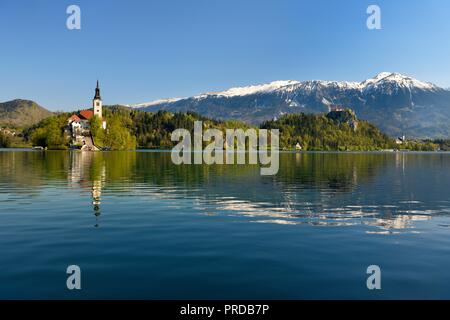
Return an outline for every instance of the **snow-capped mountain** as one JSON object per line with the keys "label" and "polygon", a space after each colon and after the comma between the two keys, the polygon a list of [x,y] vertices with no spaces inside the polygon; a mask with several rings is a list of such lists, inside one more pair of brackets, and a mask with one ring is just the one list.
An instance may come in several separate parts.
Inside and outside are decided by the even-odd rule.
{"label": "snow-capped mountain", "polygon": [[431,83],[420,81],[410,77],[397,73],[382,72],[375,77],[360,83],[361,90],[367,91],[374,90],[382,90],[386,88],[393,88],[397,87],[412,90],[439,90],[439,87]]}
{"label": "snow-capped mountain", "polygon": [[232,88],[221,92],[206,93],[191,97],[185,98],[166,99],[129,106],[147,111],[167,110],[172,112],[183,111],[193,111],[205,116],[220,119],[237,119],[255,124],[288,113],[306,113],[327,112],[332,105],[341,105],[355,110],[359,118],[368,120],[375,124],[387,133],[394,136],[404,134],[417,137],[450,137],[450,91],[439,87],[431,83],[421,81],[398,73],[382,72],[373,78],[360,82],[328,81],[277,81],[266,84]]}

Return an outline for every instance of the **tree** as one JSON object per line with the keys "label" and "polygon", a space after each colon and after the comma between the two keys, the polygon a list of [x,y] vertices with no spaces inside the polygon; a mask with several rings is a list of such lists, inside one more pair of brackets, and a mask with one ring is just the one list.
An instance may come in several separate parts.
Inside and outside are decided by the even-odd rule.
{"label": "tree", "polygon": [[0,147],[3,148],[9,148],[11,145],[11,137],[8,135],[0,131]]}
{"label": "tree", "polygon": [[34,146],[39,146],[46,147],[50,149],[67,149],[68,144],[68,140],[64,133],[64,129],[66,122],[67,116],[63,114],[63,115],[54,116],[43,120],[35,127],[31,129],[31,133],[29,135],[30,139]]}
{"label": "tree", "polygon": [[104,145],[105,133],[102,124],[102,120],[96,115],[94,115],[89,121],[92,136],[94,140],[94,144],[98,147],[103,147]]}
{"label": "tree", "polygon": [[106,133],[102,141],[104,146],[109,148],[112,150],[134,150],[136,147],[136,137],[131,134],[129,129],[122,124],[123,123],[120,115],[114,114],[107,119],[107,126]]}

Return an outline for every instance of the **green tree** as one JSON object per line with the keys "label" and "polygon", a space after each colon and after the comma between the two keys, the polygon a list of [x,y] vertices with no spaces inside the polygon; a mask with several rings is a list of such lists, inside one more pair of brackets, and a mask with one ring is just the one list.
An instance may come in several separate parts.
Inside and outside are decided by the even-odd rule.
{"label": "green tree", "polygon": [[9,148],[11,145],[11,137],[8,135],[0,131],[0,147],[3,148]]}
{"label": "green tree", "polygon": [[68,140],[64,132],[64,128],[66,124],[67,115],[60,115],[47,118],[42,121],[35,127],[31,129],[31,133],[29,135],[30,139],[34,146],[39,146],[46,147],[50,149],[67,149],[68,145]]}
{"label": "green tree", "polygon": [[90,119],[89,124],[90,122],[91,133],[94,140],[94,144],[98,147],[104,147],[105,134],[105,130],[103,128],[102,124],[102,120],[96,115],[95,115]]}
{"label": "green tree", "polygon": [[107,126],[106,133],[103,139],[103,145],[113,150],[134,150],[136,147],[136,137],[132,135],[129,129],[125,126],[124,126],[120,115],[114,114],[107,119]]}

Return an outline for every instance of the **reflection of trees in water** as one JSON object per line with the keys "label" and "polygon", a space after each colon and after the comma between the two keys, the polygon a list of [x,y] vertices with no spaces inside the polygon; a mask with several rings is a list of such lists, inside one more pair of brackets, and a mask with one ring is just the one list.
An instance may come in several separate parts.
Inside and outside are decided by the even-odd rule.
{"label": "reflection of trees in water", "polygon": [[[358,223],[382,227],[385,231],[410,227],[412,221],[423,219],[421,214],[402,212],[400,208],[356,206],[345,195],[351,195],[361,186],[371,181],[388,168],[404,173],[407,167],[417,163],[424,168],[431,166],[438,168],[445,165],[446,159],[433,156],[424,160],[423,155],[382,154],[302,153],[280,154],[280,171],[275,177],[262,177],[258,165],[194,165],[176,166],[172,164],[169,152],[56,152],[0,152],[0,165],[3,174],[0,181],[21,192],[38,193],[40,186],[59,187],[64,183],[71,187],[90,191],[93,213],[99,218],[101,211],[102,197],[107,189],[114,195],[134,195],[172,199],[190,198],[209,215],[219,211],[248,217],[250,221],[291,224],[331,225],[342,226]],[[402,181],[392,181],[399,185]]]}
{"label": "reflection of trees in water", "polygon": [[351,191],[359,184],[367,181],[374,177],[377,173],[379,168],[387,165],[389,161],[387,154],[359,153],[296,153],[295,155],[289,154],[281,154],[280,169],[277,178],[286,185],[303,185],[325,190],[330,190],[347,192]]}
{"label": "reflection of trees in water", "polygon": [[288,186],[294,185],[315,186],[321,189],[328,188],[335,190],[351,191],[354,186],[375,174],[378,167],[386,164],[387,160],[373,155],[303,154],[280,154],[280,171],[276,177],[261,177],[257,166],[249,165],[192,165],[178,166],[172,165],[169,152],[71,152],[49,151],[45,152],[0,152],[0,166],[3,172],[3,181],[18,185],[40,186],[53,181],[80,179],[81,185],[89,181],[95,181],[104,175],[104,179],[109,184],[118,183],[125,188],[128,182],[149,183],[159,186],[179,186],[186,187],[201,186],[207,183],[237,181],[264,184],[270,183]]}
{"label": "reflection of trees in water", "polygon": [[[401,229],[413,228],[414,222],[428,220],[430,216],[404,212],[404,204],[393,207],[381,205],[368,205],[354,206],[352,201],[345,197],[364,185],[372,181],[388,167],[398,168],[399,155],[376,153],[329,154],[314,153],[298,153],[294,154],[281,154],[279,175],[272,177],[261,177],[256,166],[186,166],[176,167],[172,166],[168,157],[160,153],[158,162],[154,162],[155,169],[162,167],[162,171],[140,171],[138,175],[143,182],[159,186],[162,190],[157,196],[164,198],[187,196],[195,199],[197,205],[208,215],[224,211],[234,215],[244,216],[254,222],[288,224],[308,224],[316,226],[347,226],[359,224],[380,228],[384,232],[391,233]],[[146,159],[138,159],[138,167],[148,168],[147,161],[153,162],[153,157]],[[405,164],[401,159],[403,172]],[[173,192],[167,192],[168,186]],[[182,191],[183,195],[175,194]]]}
{"label": "reflection of trees in water", "polygon": [[[256,203],[269,203],[288,211],[296,211],[296,204],[300,203],[313,202],[316,207],[311,207],[311,211],[316,211],[318,205],[326,204],[329,197],[335,197],[342,193],[349,193],[358,185],[370,180],[376,175],[379,168],[387,165],[389,160],[384,155],[366,154],[327,154],[281,153],[280,158],[280,171],[275,177],[262,177],[257,166],[242,165],[204,166],[173,166],[170,160],[170,154],[158,154],[156,158],[149,154],[139,156],[137,163],[138,177],[142,182],[156,185],[162,188],[169,186],[190,196],[195,196],[214,202],[216,198],[222,199],[228,197]],[[315,192],[309,192],[312,188]]]}
{"label": "reflection of trees in water", "polygon": [[[162,190],[162,196],[173,196],[198,197],[207,201],[215,202],[215,199],[230,198],[256,203],[267,202],[288,212],[295,211],[296,192],[312,187],[318,190],[327,189],[348,192],[361,180],[374,174],[376,158],[365,155],[344,156],[335,154],[280,154],[280,173],[275,177],[261,177],[258,166],[244,165],[196,165],[174,166],[168,152],[56,152],[21,152],[19,153],[6,153],[4,157],[0,157],[2,167],[14,167],[13,173],[8,176],[17,184],[32,185],[36,187],[54,181],[66,179],[71,187],[78,187],[82,189],[91,190],[94,213],[100,215],[101,196],[103,188],[114,187],[115,191],[129,191],[137,184],[154,187]],[[6,161],[14,161],[14,166],[3,163]],[[320,197],[314,201],[320,203]],[[360,167],[370,168],[365,170]]]}
{"label": "reflection of trees in water", "polygon": [[[358,183],[362,183],[375,175],[379,167],[387,164],[388,158],[379,155],[369,154],[280,154],[280,171],[275,177],[261,177],[258,166],[244,165],[216,165],[208,166],[204,165],[174,166],[171,162],[169,153],[140,153],[137,160],[136,169],[139,173],[136,178],[141,181],[162,185],[176,185],[191,186],[200,185],[220,179],[221,182],[238,181],[267,185],[268,181],[279,187],[300,186],[348,192],[352,190]],[[171,174],[171,179],[167,179],[167,174]]]}
{"label": "reflection of trees in water", "polygon": [[38,188],[34,189],[31,187],[38,187],[43,185],[44,181],[56,181],[65,179],[67,175],[69,163],[69,153],[56,151],[38,152],[17,151],[13,152],[8,151],[4,152],[0,152],[0,157],[1,181],[12,186],[25,187],[25,189],[16,187],[15,192],[31,192],[31,195],[40,193]]}

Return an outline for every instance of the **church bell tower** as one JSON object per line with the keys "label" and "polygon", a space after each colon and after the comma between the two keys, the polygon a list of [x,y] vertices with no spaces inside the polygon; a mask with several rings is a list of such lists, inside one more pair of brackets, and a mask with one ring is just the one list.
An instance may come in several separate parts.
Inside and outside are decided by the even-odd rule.
{"label": "church bell tower", "polygon": [[95,90],[95,95],[93,101],[93,105],[94,115],[98,116],[101,120],[102,118],[102,100],[101,100],[99,84],[98,79],[97,81],[97,86]]}

